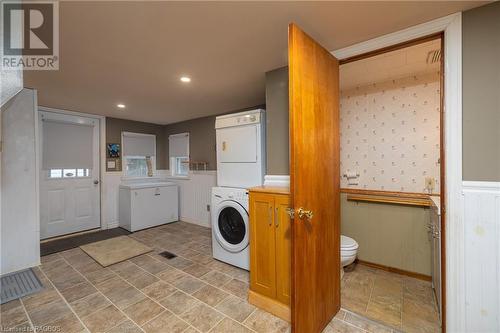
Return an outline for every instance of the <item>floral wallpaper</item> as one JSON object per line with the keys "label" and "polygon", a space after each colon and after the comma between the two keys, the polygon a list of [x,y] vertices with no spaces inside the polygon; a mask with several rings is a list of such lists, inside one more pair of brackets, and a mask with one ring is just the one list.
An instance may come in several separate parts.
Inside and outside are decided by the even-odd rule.
{"label": "floral wallpaper", "polygon": [[[440,91],[439,72],[429,73],[349,89],[341,92],[340,109],[341,163],[341,187],[360,189],[428,193],[426,189],[426,177],[435,178],[435,188],[433,193],[439,193],[440,123]],[[357,185],[349,185],[347,178],[343,176],[347,170],[358,173]]]}

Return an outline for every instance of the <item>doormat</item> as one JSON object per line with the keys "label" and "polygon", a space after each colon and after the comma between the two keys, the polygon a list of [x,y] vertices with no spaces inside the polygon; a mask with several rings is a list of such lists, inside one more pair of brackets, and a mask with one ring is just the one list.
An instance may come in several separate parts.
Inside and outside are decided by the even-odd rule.
{"label": "doormat", "polygon": [[106,267],[129,259],[152,251],[153,249],[128,236],[121,236],[89,244],[80,246],[80,248],[102,266]]}
{"label": "doormat", "polygon": [[70,237],[63,238],[44,242],[40,244],[40,252],[41,256],[44,256],[64,251],[75,248],[87,244],[116,237],[126,235],[132,233],[124,229],[117,227],[119,228],[115,228],[88,233],[70,236]]}
{"label": "doormat", "polygon": [[37,292],[43,289],[43,287],[40,281],[31,268],[17,272],[11,273],[1,277],[1,284],[0,305],[8,302]]}

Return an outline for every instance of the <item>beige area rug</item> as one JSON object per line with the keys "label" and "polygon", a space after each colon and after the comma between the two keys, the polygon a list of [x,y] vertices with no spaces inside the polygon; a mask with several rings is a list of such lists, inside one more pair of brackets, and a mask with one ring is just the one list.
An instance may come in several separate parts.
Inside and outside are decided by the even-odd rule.
{"label": "beige area rug", "polygon": [[153,249],[127,236],[121,236],[80,246],[81,249],[101,265],[104,267],[127,260],[134,257],[147,253],[153,250]]}

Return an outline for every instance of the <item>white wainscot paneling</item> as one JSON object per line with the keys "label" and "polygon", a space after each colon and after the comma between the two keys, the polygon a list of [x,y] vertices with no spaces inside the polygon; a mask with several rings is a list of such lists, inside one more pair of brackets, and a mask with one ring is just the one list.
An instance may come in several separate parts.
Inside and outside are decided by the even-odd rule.
{"label": "white wainscot paneling", "polygon": [[464,207],[465,265],[465,284],[466,314],[465,322],[467,332],[500,332],[500,183],[488,182],[463,182]]}
{"label": "white wainscot paneling", "polygon": [[105,172],[103,178],[102,185],[102,193],[101,191],[102,199],[102,217],[103,215],[102,228],[107,229],[118,227],[119,223],[118,218],[118,208],[119,186],[121,182],[122,174],[121,172]]}
{"label": "white wainscot paneling", "polygon": [[[157,170],[156,175],[158,179],[169,181],[178,184],[179,188],[179,206],[180,211],[179,218],[183,221],[208,227],[210,227],[210,211],[207,210],[207,205],[210,205],[211,199],[211,191],[212,187],[216,186],[216,171],[197,171],[191,172],[188,178],[177,178],[169,177],[169,170]],[[118,213],[119,205],[118,201],[119,195],[119,186],[123,179],[123,174],[120,172],[106,172],[103,177],[102,188],[102,217],[103,215],[102,229],[108,229],[118,227],[119,223]]]}
{"label": "white wainscot paneling", "polygon": [[264,186],[270,186],[285,187],[289,187],[290,185],[290,176],[288,175],[265,175],[264,182]]}
{"label": "white wainscot paneling", "polygon": [[210,216],[210,211],[207,210],[207,205],[210,205],[211,201],[211,188],[217,186],[216,175],[216,171],[195,171],[190,174],[188,179],[179,179],[171,178],[167,180],[178,183],[180,196],[179,198],[180,212],[180,220],[191,223],[201,225],[207,227],[211,227]]}

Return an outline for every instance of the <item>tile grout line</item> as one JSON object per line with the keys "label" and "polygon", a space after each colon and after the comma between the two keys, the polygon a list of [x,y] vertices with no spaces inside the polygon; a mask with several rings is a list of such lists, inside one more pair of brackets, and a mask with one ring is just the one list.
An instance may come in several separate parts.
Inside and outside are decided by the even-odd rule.
{"label": "tile grout line", "polygon": [[[192,275],[185,271],[188,268],[194,265],[199,265],[207,268],[211,270],[233,279],[247,283],[246,281],[242,281],[240,278],[219,270],[217,268],[213,268],[205,264],[192,259],[181,254],[177,256],[194,263],[182,269],[172,266],[171,266],[164,261],[150,253],[146,255],[153,259],[157,262],[163,263],[181,272],[185,273],[189,276],[202,281],[202,282],[206,283],[211,286],[223,291],[227,292],[219,287],[214,285],[207,281],[200,279],[207,273],[199,277]],[[152,242],[157,244],[157,237],[148,237],[148,239],[146,240],[140,238],[142,237],[138,237],[137,240],[144,242]],[[364,329],[344,319],[345,320],[340,320],[352,326],[360,329],[364,331]],[[250,317],[257,311],[256,307],[243,321],[247,320]],[[155,245],[155,250],[164,250],[163,245]],[[197,250],[191,250],[198,253],[195,255],[207,255]],[[229,317],[229,319],[243,325],[243,326],[249,328],[244,324],[239,322]],[[180,290],[174,286],[177,289],[181,292],[193,298],[193,296],[188,294],[184,291]],[[370,290],[370,299],[373,292],[373,288],[374,283],[372,283],[372,287]],[[183,246],[180,246],[180,251],[188,250],[190,248],[183,248]],[[360,318],[369,320],[369,318],[360,315]],[[209,307],[213,308],[213,307],[203,302],[201,303],[209,306]],[[239,298],[239,297],[229,292],[229,294]],[[171,283],[165,282],[167,281],[161,280],[165,283],[169,284]],[[218,304],[219,304],[225,300],[221,300]],[[210,329],[213,330],[217,325]],[[158,253],[155,251],[156,256]],[[381,324],[379,325],[386,326]],[[141,268],[140,266],[135,264]],[[216,311],[218,310],[214,308]],[[147,272],[150,274],[152,273]],[[187,242],[190,243],[192,242]],[[388,328],[391,329],[393,328]]]}
{"label": "tile grout line", "polygon": [[[224,290],[210,283],[188,273],[183,270],[170,265],[152,256],[148,253],[147,255],[155,260],[168,266],[204,283],[221,291],[228,294],[229,296],[225,298],[215,305],[218,305],[230,296],[233,296],[242,299],[238,296],[230,292]],[[230,320],[234,320],[214,307],[206,303],[171,284],[164,280],[160,278],[158,278],[162,281],[172,286],[184,294],[194,298],[202,304],[214,310],[224,317],[214,326],[210,330],[214,329],[225,317],[229,318]],[[216,271],[225,275],[231,278],[231,279],[235,279],[244,283],[248,283],[240,280],[223,272],[218,271],[199,263],[194,263],[208,268],[212,271]],[[152,274],[146,270],[130,260],[127,260],[147,273],[157,277],[156,275]],[[257,309],[256,307],[243,321],[249,318]],[[194,308],[195,304],[193,306],[178,315],[183,314]],[[254,332],[255,331],[241,322],[240,324]],[[179,256],[186,260],[193,261],[189,259],[182,256]],[[203,288],[203,287],[193,292],[195,293]],[[230,280],[222,286],[232,281]],[[201,276],[201,277],[209,273],[208,272]],[[184,268],[192,267],[190,265]],[[166,251],[168,249],[161,248]],[[168,298],[168,296],[164,298]]]}
{"label": "tile grout line", "polygon": [[[66,299],[62,294],[58,288],[54,285],[52,281],[46,274],[43,270],[44,269],[40,268],[40,272],[44,275],[47,280],[51,284],[54,289],[62,299],[66,305],[67,305],[72,313],[76,316],[78,320],[83,326],[87,332],[91,332],[81,319],[76,313],[69,303],[68,303]],[[63,258],[64,261],[67,261],[65,260],[67,259]]]}
{"label": "tile grout line", "polygon": [[[214,310],[224,317],[214,325],[210,330],[214,329],[220,322],[226,318],[228,318],[231,320],[235,320],[230,317],[214,307],[206,303],[192,295],[178,288],[174,285],[170,283],[159,278],[163,282],[168,284],[175,288],[177,291],[195,299],[202,304]],[[241,298],[231,293],[221,289],[203,280],[175,267],[171,266],[166,263],[163,263],[176,270],[182,272],[193,278],[198,280],[212,287],[224,292],[228,294],[228,296],[217,303],[216,305],[218,305],[231,296],[237,297],[237,298],[241,299]],[[195,304],[184,311],[177,316],[179,316],[193,309],[197,304]],[[156,275],[152,274],[141,267],[135,263],[130,261],[132,263],[141,269],[150,274],[158,278]],[[252,314],[257,310],[255,309],[244,319],[246,320]],[[254,331],[242,323],[238,323],[248,328],[252,331]],[[203,288],[202,286],[201,288],[194,291],[193,293],[195,293]],[[153,258],[159,262],[163,262],[155,258]],[[210,272],[206,272],[203,276],[209,273]],[[164,297],[167,298],[171,296],[171,295]],[[182,257],[185,259],[189,260],[189,259]],[[193,265],[187,266],[189,267]],[[229,283],[230,281],[226,282]]]}
{"label": "tile grout line", "polygon": [[[153,318],[149,320],[142,325],[140,325],[130,318],[129,319],[139,327],[143,331],[144,331],[142,327],[151,321],[167,311],[171,312],[173,316],[177,317],[180,320],[185,323],[189,326],[192,326],[182,318],[164,306],[154,299],[132,284],[126,279],[121,276],[116,272],[110,268],[108,269],[117,277],[121,279],[134,288],[142,294],[147,298],[155,303],[159,306],[165,310],[163,311]],[[127,260],[123,262],[129,262],[138,267],[147,273],[152,275],[157,278],[161,281],[173,287],[178,291],[184,292],[173,285],[159,278],[155,275],[148,272],[130,260]],[[141,301],[137,302],[127,306],[128,307],[137,303]],[[96,286],[89,281],[95,288]],[[170,295],[164,298],[172,296]],[[117,306],[113,304],[121,311]],[[106,297],[107,299],[106,295],[102,294]]]}
{"label": "tile grout line", "polygon": [[[241,324],[246,327],[248,327],[251,331],[256,332],[258,331],[256,331],[248,326],[249,325],[244,324],[245,321],[249,318],[256,312],[260,309],[260,310],[264,311],[266,310],[263,310],[255,306],[253,307],[255,307],[253,311],[245,318]],[[290,328],[291,328],[291,323],[287,322]]]}
{"label": "tile grout line", "polygon": [[30,326],[33,330],[34,333],[35,329],[35,328],[33,323],[30,317],[26,308],[22,299],[22,298],[23,297],[19,298],[21,305],[28,320],[28,322],[30,325]]}
{"label": "tile grout line", "polygon": [[347,321],[340,319],[336,319],[348,325],[349,326],[350,326],[362,331],[363,332],[369,333],[371,332],[361,327]]}
{"label": "tile grout line", "polygon": [[[222,315],[222,319],[209,329],[212,330],[223,320],[227,318],[245,327],[254,332],[254,330],[247,326],[242,321],[241,323],[228,316],[212,306],[207,304],[199,299],[193,296],[151,273],[131,260],[126,260],[136,266],[142,271],[157,278],[164,283],[173,287],[175,290],[195,299],[201,304],[202,304]],[[228,294],[228,296],[220,301],[217,305],[221,303],[226,299],[231,296],[235,297],[242,300],[245,300],[234,294],[197,277],[186,272],[182,269],[172,266],[149,253],[148,252],[147,256],[155,261],[166,265],[189,276],[223,292]],[[211,271],[215,271],[231,279],[226,283],[223,286],[230,282],[234,279],[243,283],[248,284],[248,282],[240,280],[240,278],[210,267],[204,264],[179,255],[183,259],[192,262],[192,264],[184,268],[185,269],[195,265],[199,265],[205,267],[210,270],[210,271],[202,275],[201,277],[207,274]],[[108,270],[113,273],[114,276],[124,281],[142,294],[147,298],[159,305],[162,308],[170,311],[153,299],[144,293],[143,291],[132,284],[126,279],[112,269]],[[96,285],[88,280],[79,270],[70,263],[67,258],[58,254],[57,257],[63,260],[92,286],[96,287]],[[198,331],[198,329],[180,317],[183,314],[192,309],[196,305],[194,305],[178,315],[172,312],[175,317],[187,324],[186,330],[190,327]],[[129,319],[136,324],[131,318],[120,309],[105,295],[98,289],[96,288],[98,292],[109,301],[114,306]],[[141,326],[138,325],[142,331],[142,327],[165,312],[165,310],[159,314],[146,322]],[[143,242],[155,242],[154,238],[150,240],[144,240],[139,237],[133,237],[133,238]],[[250,317],[258,310],[255,307],[253,310],[243,321],[247,320]],[[204,253],[196,250],[192,250],[198,253],[195,255],[207,255]],[[164,247],[153,246],[155,249],[164,250]],[[118,326],[124,322],[125,320],[110,328],[111,329]],[[60,293],[58,289],[54,286],[60,296],[64,298]],[[77,314],[77,318],[81,321],[80,317]],[[66,302],[70,307],[73,312],[74,312],[71,306]],[[193,241],[189,241],[194,243],[201,244]],[[201,235],[201,237],[208,237]],[[164,297],[167,298],[171,295]],[[52,283],[49,278],[50,283]],[[202,288],[195,291],[196,292]],[[200,245],[204,246],[205,244]]]}
{"label": "tile grout line", "polygon": [[378,276],[375,276],[371,284],[370,292],[370,296],[369,296],[367,304],[364,312],[367,313],[368,311],[369,304],[371,300],[374,288],[375,288],[375,281],[377,277]]}
{"label": "tile grout line", "polygon": [[[179,316],[192,309],[195,305],[190,307],[178,315],[169,309],[168,309],[160,303],[150,297],[141,290],[136,287],[124,278],[114,271],[110,269],[115,275],[122,279],[144,295],[148,298],[153,301],[166,310],[172,313],[176,317],[180,320],[188,325],[188,327],[192,325]],[[180,292],[185,294],[190,297],[195,298],[187,293],[168,282],[162,279],[157,277],[156,275],[152,274],[130,260],[123,261],[125,262],[129,262],[136,266],[147,273],[152,275],[156,278],[172,287],[176,289],[176,292]],[[148,323],[157,317],[165,312],[165,311],[159,314],[153,318],[142,325],[141,328]],[[173,295],[175,292],[170,295],[163,298],[165,299]],[[166,265],[175,269],[177,268],[170,266],[168,264]],[[199,301],[203,304],[204,303],[197,299]]]}
{"label": "tile grout line", "polygon": [[[378,326],[382,328],[385,328],[391,331],[391,332],[394,331],[394,328],[390,326],[385,324],[369,318],[365,316],[359,314],[350,310],[343,308],[343,309],[346,313],[346,315],[349,314],[352,316],[359,318],[364,321],[367,322],[371,323]],[[362,329],[364,329],[362,327],[358,326],[353,323],[349,322],[349,321],[344,319],[343,321],[349,323]]]}
{"label": "tile grout line", "polygon": [[[208,332],[212,331],[216,326],[226,318],[233,320],[232,318],[221,312],[217,309],[188,293],[178,288],[174,285],[162,279],[148,271],[131,260],[126,260],[136,266],[140,269],[149,274],[157,278],[161,281],[171,286],[176,289],[176,292],[180,292],[188,296],[197,300],[201,304],[210,308],[217,312],[223,316],[214,326],[210,328]],[[206,281],[204,281],[197,277],[188,273],[181,269],[179,269],[150,255],[150,253],[145,254],[154,260],[158,262],[166,265],[187,275],[204,283],[228,294],[228,296],[220,301],[217,305],[219,304],[227,298],[232,295],[236,297],[239,297],[214,286]],[[184,320],[184,319],[180,317],[182,315],[193,309],[197,304],[195,304],[177,315],[173,312],[171,313],[189,326],[182,332],[184,332],[190,327],[194,328],[197,332],[202,332],[192,325]],[[206,266],[196,262],[194,262],[188,258],[181,256],[179,256],[183,259],[193,262],[194,263],[184,268],[186,269],[197,264],[209,268],[211,271],[212,269]],[[203,288],[202,287],[192,293],[195,293]],[[166,296],[165,299],[171,296],[175,293],[175,291],[172,295]],[[203,254],[204,253],[194,250],[193,251]],[[162,250],[167,251],[165,248],[161,248]],[[201,276],[203,276],[209,273],[207,272]],[[148,321],[149,322],[155,319],[154,318]],[[234,278],[234,277],[228,275],[229,277]],[[242,326],[247,327],[241,323]],[[112,271],[116,274],[118,273]],[[148,324],[146,322],[144,325]],[[226,275],[228,274],[222,273]]]}
{"label": "tile grout line", "polygon": [[[363,318],[368,321],[370,321],[389,330],[393,333],[401,333],[402,331],[402,317],[400,317],[400,327],[396,329],[396,325],[394,325],[387,323],[382,320],[378,319],[378,320],[370,317],[366,315],[361,314],[355,311],[352,311],[348,309],[344,309],[347,311],[361,318]],[[404,291],[404,287],[406,279],[402,278],[400,281],[402,289],[401,294],[402,292],[401,297],[402,297],[404,302],[404,295],[405,295]],[[384,279],[384,277],[380,275],[375,275],[375,279],[377,278]],[[400,316],[402,316],[402,309],[401,307]]]}
{"label": "tile grout line", "polygon": [[[79,274],[104,297],[119,311],[127,318],[137,325],[140,329],[144,332],[140,326],[134,321],[123,311],[103,293],[85,276],[77,269],[69,263],[65,257],[63,257],[63,260],[73,269]],[[116,327],[126,321],[124,320],[118,323],[114,326],[108,329],[107,331],[111,330],[112,328]],[[101,309],[99,309],[95,311],[83,317],[87,317],[95,313]],[[73,312],[73,309],[69,303],[67,303],[70,307]],[[77,316],[82,323],[83,323],[79,316]],[[116,274],[116,273],[111,270],[110,271],[112,272]]]}
{"label": "tile grout line", "polygon": [[[205,275],[209,273],[209,271],[200,277],[197,277],[190,274],[181,269],[174,267],[154,256],[149,253],[147,255],[157,261],[166,264],[174,269],[178,270],[215,288],[227,293],[231,296],[233,296],[248,302],[246,299],[243,299],[236,295],[228,291],[224,290],[219,287],[214,285],[207,281],[200,279]],[[183,259],[193,262],[193,265],[196,264],[203,266],[211,270],[211,271],[215,271],[228,277],[237,280],[246,284],[248,284],[248,282],[240,280],[240,279],[220,270],[214,269],[202,263],[194,261],[181,255],[178,255]],[[252,328],[248,327],[244,322],[254,314],[258,309],[257,307],[253,306],[254,308],[253,310],[241,323],[222,313],[226,317],[240,324],[254,332],[255,332]],[[220,313],[219,310],[201,301],[203,305],[204,304],[212,308],[216,311]],[[198,253],[203,255],[207,255],[206,254],[196,250],[192,250]],[[167,251],[169,250],[162,247],[161,246],[161,250]],[[181,290],[180,291],[189,296],[194,297]],[[192,266],[192,265],[185,267],[185,269]],[[221,286],[227,285],[230,281]],[[218,304],[222,303],[222,299]],[[183,314],[188,311],[187,309]],[[157,255],[159,253],[154,253]]]}

